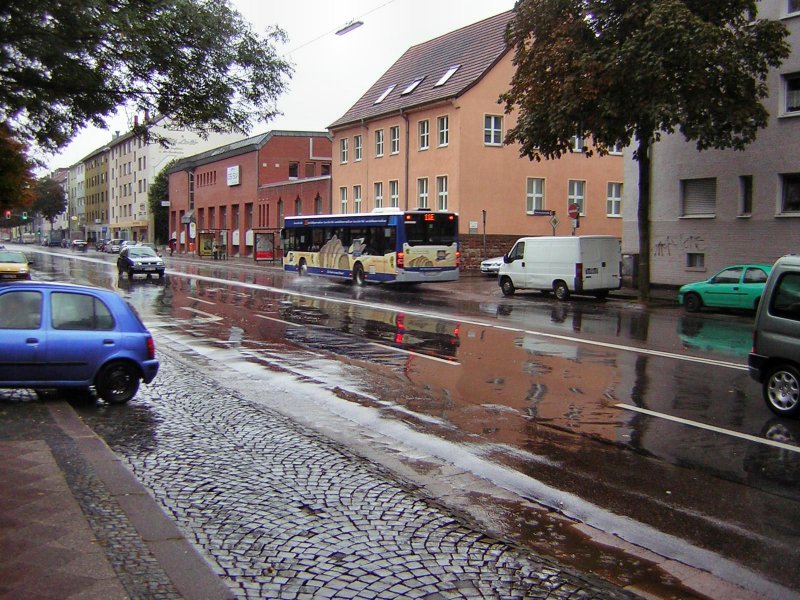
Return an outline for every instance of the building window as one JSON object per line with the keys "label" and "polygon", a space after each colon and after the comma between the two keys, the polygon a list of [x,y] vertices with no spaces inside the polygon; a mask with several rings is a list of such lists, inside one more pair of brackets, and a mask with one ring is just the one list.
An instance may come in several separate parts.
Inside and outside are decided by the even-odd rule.
{"label": "building window", "polygon": [[423,120],[418,122],[418,150],[424,150],[429,148],[429,120]]}
{"label": "building window", "polygon": [[585,181],[581,180],[568,180],[568,205],[575,204],[578,206],[578,212],[580,216],[585,216]]}
{"label": "building window", "polygon": [[316,164],[314,163],[305,163],[305,177],[308,178],[315,177],[316,173]]}
{"label": "building window", "polygon": [[288,173],[289,179],[298,179],[299,175],[299,163],[295,162],[289,162],[289,171]]}
{"label": "building window", "polygon": [[687,253],[686,258],[686,267],[689,269],[704,270],[705,268],[704,260],[705,256],[703,253]]}
{"label": "building window", "polygon": [[739,216],[748,216],[752,214],[753,191],[753,177],[749,175],[739,177],[740,189]]}
{"label": "building window", "polygon": [[423,78],[419,78],[417,79],[416,79],[410,84],[401,92],[401,96],[407,95],[413,92],[423,80]]}
{"label": "building window", "polygon": [[484,120],[484,144],[487,145],[498,146],[502,145],[502,116],[494,115],[485,115]]}
{"label": "building window", "polygon": [[375,208],[381,208],[383,205],[383,187],[382,182],[376,182],[374,185],[374,196]]}
{"label": "building window", "polygon": [[787,13],[791,13],[800,12],[800,0],[787,0]]}
{"label": "building window", "polygon": [[438,147],[447,146],[449,143],[449,118],[446,114],[445,116],[438,117],[437,121],[438,141]]}
{"label": "building window", "polygon": [[318,193],[315,199],[315,214],[323,214],[323,202],[321,197]]}
{"label": "building window", "polygon": [[429,191],[428,178],[421,178],[417,180],[418,196],[418,208],[429,208],[428,199]]}
{"label": "building window", "polygon": [[437,188],[437,210],[448,210],[448,180],[447,176],[439,176],[436,178]]}
{"label": "building window", "polygon": [[354,212],[358,213],[362,211],[362,193],[360,184],[353,187],[354,208]]}
{"label": "building window", "polygon": [[621,215],[622,183],[613,182],[609,182],[607,186],[607,216],[614,217],[620,217]]}
{"label": "building window", "polygon": [[716,178],[704,178],[700,179],[691,179],[681,180],[681,192],[682,196],[681,205],[681,216],[714,216],[716,203]]}
{"label": "building window", "polygon": [[357,134],[354,138],[354,161],[358,161],[362,160],[362,150],[363,146],[362,141],[362,136]]}
{"label": "building window", "polygon": [[347,207],[348,209],[347,202],[348,198],[347,197],[347,187],[340,187],[340,209],[341,213],[347,213]]}
{"label": "building window", "polygon": [[442,76],[433,87],[438,87],[444,85],[455,73],[459,69],[460,65],[454,65],[449,68]]}
{"label": "building window", "polygon": [[390,207],[399,207],[399,180],[390,180],[389,183],[390,203]]}
{"label": "building window", "polygon": [[331,174],[331,165],[328,163],[323,163],[321,166],[321,175],[324,176],[330,176]]}
{"label": "building window", "polygon": [[[791,113],[800,112],[800,74],[797,73],[784,76],[785,110],[786,113]],[[797,0],[799,4],[800,0]]]}
{"label": "building window", "polygon": [[380,129],[375,131],[375,157],[382,157],[384,154],[384,129]]}
{"label": "building window", "polygon": [[782,184],[782,200],[781,213],[795,213],[800,212],[800,173],[794,173],[792,174],[785,174],[781,176]]}
{"label": "building window", "polygon": [[302,215],[302,202],[300,198],[298,196],[295,201],[295,215]]}
{"label": "building window", "polygon": [[532,214],[537,210],[544,210],[544,179],[540,178],[527,178],[526,207],[526,211],[528,214]]}
{"label": "building window", "polygon": [[394,126],[390,128],[390,154],[398,154],[400,147],[400,134],[398,126]]}
{"label": "building window", "polygon": [[347,137],[340,140],[340,162],[343,164],[348,162],[349,141]]}
{"label": "building window", "polygon": [[572,139],[572,151],[581,153],[585,151],[584,150],[585,141],[583,137],[579,135],[575,135]]}

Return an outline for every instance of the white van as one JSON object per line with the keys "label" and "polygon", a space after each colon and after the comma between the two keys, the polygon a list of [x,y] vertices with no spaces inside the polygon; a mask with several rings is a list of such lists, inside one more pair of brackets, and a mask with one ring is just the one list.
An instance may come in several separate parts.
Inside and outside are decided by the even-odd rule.
{"label": "white van", "polygon": [[589,236],[537,237],[520,238],[504,257],[498,276],[498,282],[504,295],[511,296],[518,289],[532,289],[547,293],[552,291],[558,300],[566,300],[571,293],[592,295],[603,299],[610,290],[622,288],[620,240],[614,236],[598,235]]}

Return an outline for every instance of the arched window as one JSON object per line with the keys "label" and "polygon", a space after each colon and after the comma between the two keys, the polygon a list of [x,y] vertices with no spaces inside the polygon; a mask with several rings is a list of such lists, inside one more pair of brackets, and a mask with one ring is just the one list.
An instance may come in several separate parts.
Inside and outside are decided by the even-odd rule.
{"label": "arched window", "polygon": [[298,196],[295,201],[295,215],[302,215],[302,202],[299,196]]}
{"label": "arched window", "polygon": [[278,222],[278,227],[284,227],[284,209],[283,202],[280,197],[277,204],[277,208],[278,214],[277,213]]}

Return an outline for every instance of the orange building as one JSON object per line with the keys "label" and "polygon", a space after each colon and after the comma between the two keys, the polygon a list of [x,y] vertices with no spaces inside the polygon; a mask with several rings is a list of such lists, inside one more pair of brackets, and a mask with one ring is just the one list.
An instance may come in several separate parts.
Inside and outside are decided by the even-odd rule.
{"label": "orange building", "polygon": [[576,151],[557,160],[536,162],[519,156],[519,146],[502,143],[506,132],[515,125],[515,113],[505,114],[498,97],[509,88],[513,72],[512,53],[505,43],[504,31],[514,12],[509,11],[412,47],[341,117],[329,126],[333,136],[333,212],[368,212],[377,207],[449,209],[459,213],[462,253],[468,265],[481,257],[485,237],[489,237],[492,253],[508,251],[512,240],[524,235],[568,235],[573,232],[573,221],[567,216],[568,206],[577,203],[580,214],[578,233],[621,235],[623,154],[586,157],[583,140],[576,137]]}

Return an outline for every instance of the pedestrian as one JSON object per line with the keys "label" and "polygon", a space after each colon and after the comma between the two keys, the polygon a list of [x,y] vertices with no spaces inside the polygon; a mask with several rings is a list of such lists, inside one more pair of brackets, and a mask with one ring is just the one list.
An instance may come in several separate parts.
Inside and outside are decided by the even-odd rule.
{"label": "pedestrian", "polygon": [[174,255],[174,253],[176,246],[177,241],[175,238],[171,238],[168,242],[168,246],[170,251],[170,256]]}
{"label": "pedestrian", "polygon": [[219,259],[219,246],[216,240],[212,242],[212,251],[213,257],[216,261],[217,260]]}

